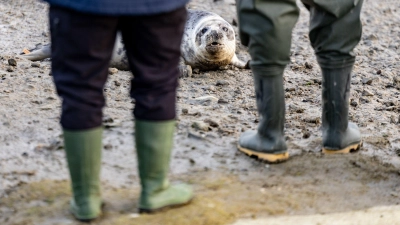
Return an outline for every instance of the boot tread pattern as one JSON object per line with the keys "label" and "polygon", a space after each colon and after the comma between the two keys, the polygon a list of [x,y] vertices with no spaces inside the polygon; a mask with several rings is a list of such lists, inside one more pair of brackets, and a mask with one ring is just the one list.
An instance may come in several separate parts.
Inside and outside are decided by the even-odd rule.
{"label": "boot tread pattern", "polygon": [[360,143],[353,144],[348,146],[348,147],[338,150],[328,149],[324,147],[323,146],[322,152],[326,154],[347,154],[353,152],[358,151],[362,145],[362,142],[358,142]]}
{"label": "boot tread pattern", "polygon": [[263,160],[269,163],[277,163],[282,162],[288,160],[289,156],[289,153],[287,152],[274,154],[270,153],[266,153],[254,151],[246,148],[244,148],[239,145],[238,146],[239,151],[240,151],[251,157],[254,157],[260,160]]}

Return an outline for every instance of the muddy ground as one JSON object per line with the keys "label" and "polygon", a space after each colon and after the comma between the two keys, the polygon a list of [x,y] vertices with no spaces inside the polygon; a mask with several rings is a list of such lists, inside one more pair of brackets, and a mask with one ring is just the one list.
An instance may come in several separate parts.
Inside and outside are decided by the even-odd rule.
{"label": "muddy ground", "polygon": [[[139,188],[133,139],[132,101],[128,95],[131,74],[125,70],[110,74],[105,90],[107,101],[104,122],[105,126],[102,174],[103,192],[106,203],[104,216],[92,224],[229,224],[239,219],[278,216],[325,214],[367,209],[373,207],[398,205],[400,201],[400,136],[399,131],[400,55],[400,2],[395,0],[366,0],[361,17],[364,27],[362,40],[355,50],[357,57],[352,79],[350,119],[359,125],[365,143],[358,153],[341,156],[328,156],[321,154],[321,79],[320,72],[308,40],[308,12],[301,6],[301,15],[294,30],[290,64],[285,73],[286,118],[285,129],[291,159],[283,164],[270,165],[245,156],[236,150],[237,137],[242,131],[256,128],[258,121],[251,71],[232,68],[224,70],[194,73],[192,77],[181,78],[178,93],[178,122],[171,168],[171,180],[176,181],[181,180],[193,184],[197,195],[191,205],[152,216],[136,214]],[[0,224],[77,224],[68,212],[70,193],[59,120],[60,102],[55,92],[50,71],[50,60],[33,63],[17,56],[25,48],[34,48],[36,43],[48,43],[47,7],[45,3],[33,0],[0,0]],[[193,0],[188,8],[206,9],[217,13],[231,23],[236,20],[234,0]],[[237,53],[241,59],[250,59],[246,49],[238,43]],[[16,59],[16,65],[9,65],[9,59]]]}

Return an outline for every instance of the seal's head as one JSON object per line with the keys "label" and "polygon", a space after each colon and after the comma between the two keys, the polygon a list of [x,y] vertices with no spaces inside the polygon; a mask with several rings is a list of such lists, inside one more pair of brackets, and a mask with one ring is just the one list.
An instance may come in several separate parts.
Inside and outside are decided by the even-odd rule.
{"label": "seal's head", "polygon": [[196,28],[195,33],[196,34],[195,43],[198,53],[208,59],[220,61],[230,61],[235,53],[235,33],[231,25],[226,21],[219,17],[220,18],[209,18],[200,22]]}

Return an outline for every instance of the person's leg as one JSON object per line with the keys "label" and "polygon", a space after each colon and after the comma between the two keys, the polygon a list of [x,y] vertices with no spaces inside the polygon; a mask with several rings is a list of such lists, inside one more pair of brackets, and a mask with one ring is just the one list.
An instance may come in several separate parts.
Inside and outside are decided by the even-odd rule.
{"label": "person's leg", "polygon": [[283,82],[283,74],[285,67],[289,62],[289,58],[291,41],[291,32],[297,20],[299,12],[295,0],[284,0],[280,1],[272,0],[261,0],[257,1],[237,0],[237,8],[241,41],[245,45],[249,46],[249,52],[252,58],[250,65],[253,73],[258,111],[262,118],[260,121],[257,131],[247,131],[240,136],[238,149],[250,156],[254,155],[269,162],[277,162],[286,160],[289,157],[284,137],[284,128],[285,108]]}
{"label": "person's leg", "polygon": [[139,172],[142,188],[139,206],[139,212],[153,212],[169,206],[180,205],[189,202],[192,197],[192,191],[190,187],[184,184],[178,185],[170,185],[167,177],[174,135],[176,111],[175,107],[176,101],[176,91],[179,73],[178,66],[180,55],[180,46],[186,19],[186,8],[181,8],[172,12],[149,16],[125,17],[120,25],[130,67],[134,75],[132,82],[131,96],[136,100],[134,112],[135,120],[135,135]]}
{"label": "person's leg", "polygon": [[310,40],[317,56],[317,59],[322,71],[322,96],[323,100],[322,113],[323,139],[323,152],[328,153],[347,153],[351,151],[359,149],[361,142],[361,135],[358,126],[348,121],[349,101],[350,84],[351,74],[355,59],[355,57],[352,51],[359,41],[361,37],[362,27],[360,19],[360,13],[363,0],[322,1],[308,0],[302,0],[310,11]]}
{"label": "person's leg", "polygon": [[71,184],[74,197],[71,202],[71,211],[78,220],[90,220],[99,216],[101,209],[100,183],[99,178],[101,161],[102,119],[102,109],[105,103],[103,92],[103,86],[106,81],[108,72],[108,63],[111,56],[115,38],[117,23],[117,18],[88,15],[79,13],[62,8],[50,7],[49,19],[50,23],[52,47],[52,72],[57,91],[62,100],[62,107],[61,124],[63,129],[66,155],[71,179]]}

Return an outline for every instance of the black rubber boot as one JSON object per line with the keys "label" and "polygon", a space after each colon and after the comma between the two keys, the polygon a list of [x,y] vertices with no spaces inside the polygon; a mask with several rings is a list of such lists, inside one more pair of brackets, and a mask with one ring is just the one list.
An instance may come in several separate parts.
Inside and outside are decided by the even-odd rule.
{"label": "black rubber boot", "polygon": [[253,156],[271,163],[281,162],[287,160],[289,156],[283,132],[284,128],[285,109],[285,105],[283,85],[283,79],[282,75],[272,76],[260,76],[253,69],[257,106],[261,119],[257,131],[252,130],[244,132],[240,137],[238,146],[239,150],[250,156]]}
{"label": "black rubber boot", "polygon": [[353,63],[348,63],[344,62],[345,67],[339,68],[321,68],[323,77],[322,82],[322,97],[323,101],[322,116],[323,138],[323,153],[348,153],[359,149],[361,145],[361,137],[359,129],[354,123],[348,122],[349,100],[350,80]]}

